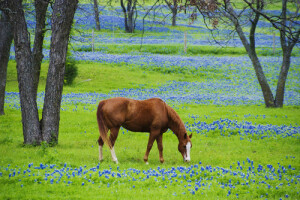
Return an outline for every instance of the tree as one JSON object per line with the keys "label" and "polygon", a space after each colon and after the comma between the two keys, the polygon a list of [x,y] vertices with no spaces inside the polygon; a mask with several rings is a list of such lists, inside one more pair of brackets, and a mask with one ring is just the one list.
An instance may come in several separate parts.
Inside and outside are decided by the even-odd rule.
{"label": "tree", "polygon": [[99,17],[98,2],[97,0],[93,0],[94,8],[95,19],[96,25],[96,30],[100,30],[100,24]]}
{"label": "tree", "polygon": [[[282,0],[281,15],[271,14],[273,13],[268,14],[263,11],[266,1],[264,0],[252,0],[251,2],[247,0],[243,0],[244,6],[242,10],[235,9],[230,0],[217,1],[213,0],[208,1],[202,0],[194,0],[189,3],[195,5],[204,18],[214,19],[217,19],[228,25],[233,25],[234,29],[238,35],[243,45],[246,50],[254,68],[258,82],[259,82],[263,95],[266,107],[283,107],[285,85],[290,65],[292,51],[294,47],[299,41],[300,27],[298,22],[299,18],[298,12],[299,10],[299,2],[294,1]],[[280,32],[280,39],[283,57],[282,65],[278,79],[275,98],[272,92],[256,52],[255,39],[256,39],[255,35],[258,22],[262,17],[273,25],[274,28]],[[246,24],[245,20],[250,22],[251,26],[250,29],[249,38],[246,37],[246,33],[243,29],[243,24]],[[287,4],[295,2],[296,12],[287,12]]]}
{"label": "tree", "polygon": [[[300,0],[290,1],[290,3],[294,3],[296,10],[294,13],[288,13],[287,8],[288,0],[282,0],[282,7],[280,16],[269,16],[261,11],[258,0],[257,4],[257,8],[254,7],[253,3],[251,3],[246,0],[244,0],[250,7],[254,11],[256,16],[261,16],[270,22],[276,30],[277,29],[280,33],[280,38],[281,46],[283,54],[283,59],[279,76],[277,84],[277,88],[274,103],[276,107],[283,107],[285,86],[291,60],[291,54],[294,47],[297,43],[299,44],[300,25],[299,21],[300,17],[299,13],[300,5]],[[259,3],[263,6],[264,2]]]}
{"label": "tree", "polygon": [[178,1],[176,0],[165,0],[165,2],[169,8],[172,12],[172,26],[176,26],[176,19],[178,11]]}
{"label": "tree", "polygon": [[137,10],[136,8],[137,4],[137,0],[126,0],[127,4],[125,9],[124,0],[120,0],[120,1],[124,16],[125,27],[125,31],[128,33],[133,33],[135,28],[135,24],[137,16]]}
{"label": "tree", "polygon": [[1,12],[0,19],[0,115],[4,115],[4,110],[5,90],[6,84],[7,68],[9,57],[10,49],[13,37],[11,24],[10,23],[8,17],[5,13],[0,11]]}
{"label": "tree", "polygon": [[40,124],[36,100],[35,81],[34,80],[35,72],[30,45],[30,39],[28,33],[22,4],[22,0],[0,0],[0,9],[8,13],[13,28],[18,80],[19,86],[23,128],[24,144],[39,144],[43,141],[57,143],[58,141],[58,136],[60,113],[60,106],[63,82],[64,66],[68,44],[69,35],[75,12],[78,2],[78,0],[56,0],[53,7],[52,22],[52,29],[50,52],[50,61],[47,79],[44,106],[42,119]]}

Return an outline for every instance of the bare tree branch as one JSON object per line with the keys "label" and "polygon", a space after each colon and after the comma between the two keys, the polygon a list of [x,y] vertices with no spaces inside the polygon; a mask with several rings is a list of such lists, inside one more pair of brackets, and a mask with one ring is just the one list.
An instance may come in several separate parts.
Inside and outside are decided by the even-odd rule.
{"label": "bare tree branch", "polygon": [[[300,20],[300,16],[298,14],[299,7],[298,9],[297,7],[297,11],[294,16],[290,17],[286,17],[286,6],[287,0],[283,0],[283,5],[282,14],[279,16],[269,16],[261,11],[253,7],[253,3],[252,3],[247,0],[242,0],[246,3],[247,3],[251,10],[258,14],[262,16],[271,23],[274,28],[278,30],[285,36],[288,38],[289,42],[295,43],[299,43],[300,24],[296,21],[293,20],[296,19]],[[291,24],[287,25],[287,21],[291,22],[289,23]]]}

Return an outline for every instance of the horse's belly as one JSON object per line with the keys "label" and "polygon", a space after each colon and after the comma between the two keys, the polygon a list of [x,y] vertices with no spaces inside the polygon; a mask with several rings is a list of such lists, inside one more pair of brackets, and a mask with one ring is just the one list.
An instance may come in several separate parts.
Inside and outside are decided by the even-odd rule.
{"label": "horse's belly", "polygon": [[130,131],[137,132],[150,132],[150,126],[138,124],[125,123],[121,126],[124,127],[126,129]]}
{"label": "horse's belly", "polygon": [[159,123],[158,120],[152,120],[142,119],[144,120],[139,119],[141,120],[136,120],[126,121],[122,124],[122,128],[123,127],[130,131],[137,132],[149,132],[152,130],[161,130],[166,128],[166,125],[162,124],[159,120]]}

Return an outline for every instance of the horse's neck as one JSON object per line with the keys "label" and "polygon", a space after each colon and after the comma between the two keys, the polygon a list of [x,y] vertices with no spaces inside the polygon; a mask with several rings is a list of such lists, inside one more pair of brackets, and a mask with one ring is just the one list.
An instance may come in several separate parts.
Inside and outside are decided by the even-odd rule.
{"label": "horse's neck", "polygon": [[176,125],[174,126],[170,126],[170,128],[174,134],[178,137],[178,140],[181,140],[183,136],[186,131],[185,130],[185,126],[184,128],[181,126]]}
{"label": "horse's neck", "polygon": [[169,127],[176,136],[180,139],[186,131],[184,124],[177,113],[170,107],[168,106],[169,125]]}

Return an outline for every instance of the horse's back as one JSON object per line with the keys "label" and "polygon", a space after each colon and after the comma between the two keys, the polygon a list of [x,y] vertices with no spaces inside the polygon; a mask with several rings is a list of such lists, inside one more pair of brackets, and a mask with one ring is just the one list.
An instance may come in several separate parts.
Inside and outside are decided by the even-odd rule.
{"label": "horse's back", "polygon": [[161,99],[157,98],[150,98],[152,99],[142,100],[135,100],[129,103],[127,116],[126,121],[123,126],[127,129],[134,131],[141,132],[149,132],[154,129],[161,129],[165,130],[167,126],[168,120],[166,108],[165,104]]}
{"label": "horse's back", "polygon": [[98,106],[102,105],[102,112],[107,122],[108,127],[122,126],[129,130],[133,131],[144,132],[148,132],[154,127],[166,129],[165,128],[167,125],[167,113],[165,103],[161,99],[157,98],[153,98],[145,100],[135,100],[121,97],[113,98],[101,101]]}

